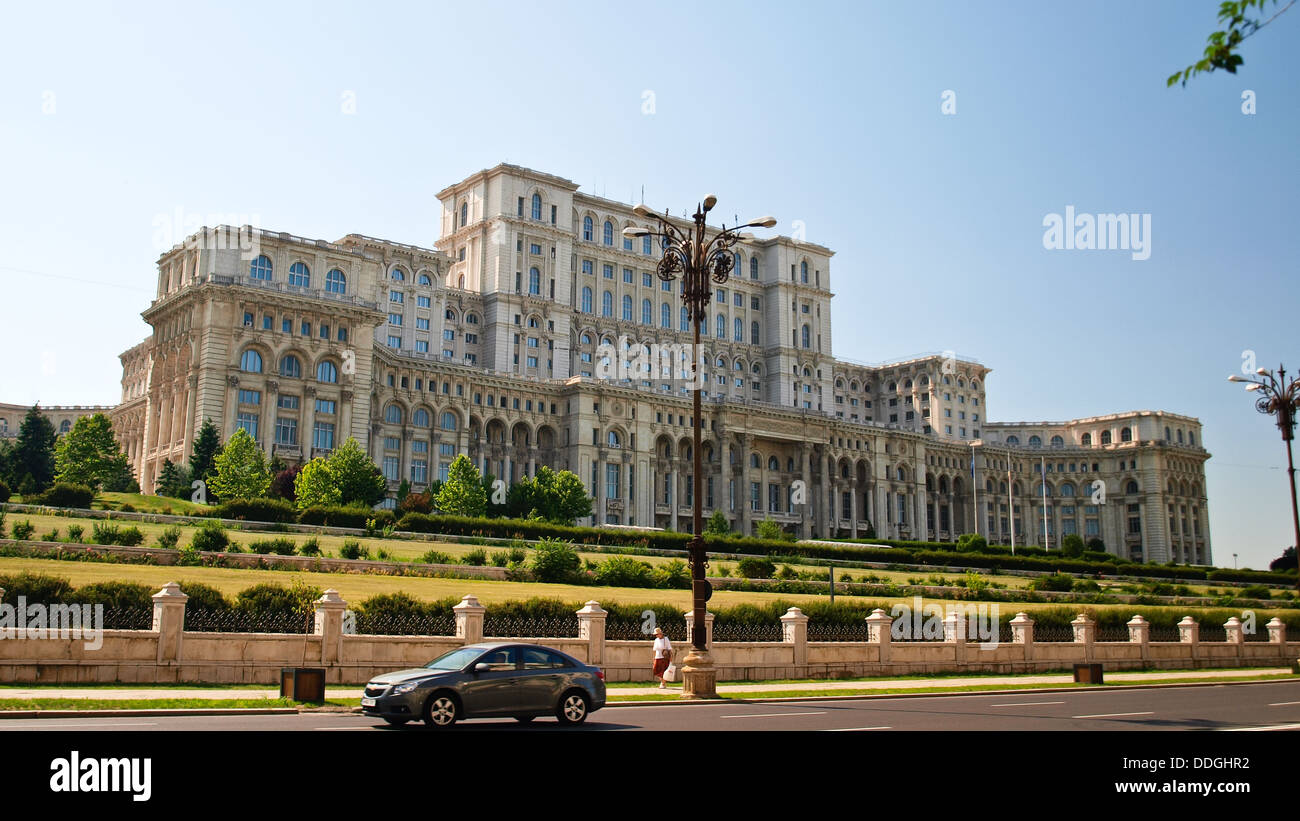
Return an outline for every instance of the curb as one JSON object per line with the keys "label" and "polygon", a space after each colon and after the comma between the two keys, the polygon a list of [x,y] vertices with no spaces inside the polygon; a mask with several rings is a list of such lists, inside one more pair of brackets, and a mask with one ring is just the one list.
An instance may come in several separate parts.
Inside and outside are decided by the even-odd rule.
{"label": "curb", "polygon": [[622,706],[696,706],[725,703],[805,702],[939,697],[1008,695],[1044,693],[1113,691],[1213,686],[1292,683],[1295,679],[1257,679],[1232,681],[1173,682],[1152,684],[1110,685],[1100,685],[1096,688],[1062,687],[1025,688],[982,690],[960,690],[933,692],[860,694],[835,696],[785,696],[766,698],[760,696],[710,699],[696,699],[606,702],[606,708],[614,708]]}
{"label": "curb", "polygon": [[137,717],[197,716],[249,715],[278,715],[297,714],[301,711],[297,708],[179,708],[175,709],[146,709],[68,710],[28,710],[0,711],[0,719],[66,718]]}

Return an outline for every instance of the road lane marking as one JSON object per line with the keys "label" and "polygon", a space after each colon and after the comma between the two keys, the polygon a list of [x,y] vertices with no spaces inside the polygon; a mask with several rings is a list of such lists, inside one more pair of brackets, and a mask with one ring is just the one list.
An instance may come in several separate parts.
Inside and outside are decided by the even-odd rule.
{"label": "road lane marking", "polygon": [[723,719],[742,718],[776,717],[793,716],[817,715],[826,714],[828,711],[816,711],[814,712],[773,713],[765,714],[756,714],[724,715],[719,717]]}
{"label": "road lane marking", "polygon": [[842,728],[835,728],[822,730],[828,732],[844,732],[859,731],[882,730],[892,729],[888,726],[878,726],[874,727]]}
{"label": "road lane marking", "polygon": [[1144,712],[1134,712],[1107,714],[1079,715],[1071,717],[1074,719],[1102,718],[1117,717],[1133,716],[1144,715],[1152,715],[1153,711],[1148,711]]}
{"label": "road lane marking", "polygon": [[[58,727],[117,727],[140,726],[156,726],[157,722],[106,723],[100,722],[64,722],[57,719],[33,719],[29,720],[19,719],[13,723],[29,723],[40,722],[40,725],[53,728]],[[12,726],[7,723],[0,726],[1,727]],[[60,721],[56,724],[51,724],[55,721]]]}
{"label": "road lane marking", "polygon": [[1016,703],[998,704],[988,705],[991,707],[1014,707],[1029,706],[1052,705],[1057,705],[1067,703],[1063,701],[1050,701],[1046,702],[1036,702]]}
{"label": "road lane marking", "polygon": [[1271,703],[1267,706],[1285,706],[1300,705],[1300,701],[1293,701],[1289,702]]}
{"label": "road lane marking", "polygon": [[1300,724],[1285,724],[1281,725],[1258,726],[1248,727],[1225,728],[1225,731],[1264,731],[1287,730],[1300,730]]}
{"label": "road lane marking", "polygon": [[313,730],[322,731],[346,731],[369,730],[375,728],[371,726],[365,726],[363,727],[319,727],[313,728]]}

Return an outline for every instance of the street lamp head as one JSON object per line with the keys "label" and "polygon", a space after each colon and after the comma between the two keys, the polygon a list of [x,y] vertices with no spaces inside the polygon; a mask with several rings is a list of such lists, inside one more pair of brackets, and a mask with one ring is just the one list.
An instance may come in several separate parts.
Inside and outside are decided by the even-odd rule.
{"label": "street lamp head", "polygon": [[1260,391],[1264,386],[1257,384],[1251,384],[1245,389],[1249,392]]}
{"label": "street lamp head", "polygon": [[1266,369],[1261,367],[1256,370],[1256,374],[1262,376],[1266,376],[1270,375],[1270,371]]}
{"label": "street lamp head", "polygon": [[756,227],[769,228],[774,227],[777,223],[775,217],[769,215],[748,223],[745,227]]}
{"label": "street lamp head", "polygon": [[717,197],[711,194],[706,196],[703,202],[703,211],[706,213],[712,210],[717,204]]}
{"label": "street lamp head", "polygon": [[657,218],[658,214],[646,205],[643,203],[635,206],[633,210],[634,214],[640,217],[650,219]]}
{"label": "street lamp head", "polygon": [[645,228],[637,226],[629,226],[624,228],[622,232],[623,236],[631,238],[642,237],[652,234],[653,232]]}
{"label": "street lamp head", "polygon": [[1248,381],[1241,376],[1236,374],[1233,374],[1228,377],[1228,381],[1233,382],[1243,382]]}

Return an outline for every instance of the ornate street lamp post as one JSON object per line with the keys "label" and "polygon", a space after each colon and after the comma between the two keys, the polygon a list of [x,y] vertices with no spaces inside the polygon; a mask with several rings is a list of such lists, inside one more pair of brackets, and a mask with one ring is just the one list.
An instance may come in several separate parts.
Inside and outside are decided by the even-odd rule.
{"label": "ornate street lamp post", "polygon": [[701,325],[705,322],[713,291],[712,285],[726,282],[734,264],[731,249],[738,241],[752,237],[740,232],[747,227],[774,227],[777,221],[771,216],[729,229],[724,226],[710,238],[705,218],[716,204],[716,196],[709,195],[697,207],[692,226],[680,226],[672,221],[666,210],[662,216],[644,205],[637,205],[633,212],[639,217],[657,221],[658,230],[636,227],[624,228],[623,235],[630,237],[654,236],[660,239],[663,255],[657,266],[657,276],[666,283],[681,278],[683,282],[683,298],[693,325],[694,339],[692,354],[694,362],[693,423],[693,536],[688,545],[692,577],[693,606],[692,619],[692,648],[682,667],[685,698],[716,698],[716,673],[707,648],[706,604],[712,591],[705,577],[707,558],[704,550],[702,505],[703,491],[700,351]]}
{"label": "ornate street lamp post", "polygon": [[[1257,380],[1233,374],[1228,377],[1229,381],[1249,383],[1245,390],[1249,392],[1257,392],[1261,394],[1256,400],[1256,407],[1259,412],[1276,417],[1278,426],[1287,449],[1288,469],[1290,484],[1295,548],[1300,551],[1300,511],[1297,507],[1296,485],[1292,451],[1292,443],[1297,416],[1297,409],[1300,404],[1300,380],[1293,378],[1288,384],[1284,367],[1280,365],[1276,374],[1263,368],[1256,370]],[[1297,578],[1297,589],[1300,590],[1300,574]]]}

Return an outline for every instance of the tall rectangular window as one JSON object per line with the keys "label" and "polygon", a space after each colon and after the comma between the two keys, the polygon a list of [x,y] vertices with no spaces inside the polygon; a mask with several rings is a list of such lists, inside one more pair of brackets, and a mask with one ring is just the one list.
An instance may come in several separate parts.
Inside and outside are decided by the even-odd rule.
{"label": "tall rectangular window", "polygon": [[313,435],[313,448],[324,450],[332,450],[334,447],[334,442],[335,424],[317,421],[314,426]]}
{"label": "tall rectangular window", "polygon": [[237,416],[237,428],[243,428],[246,432],[256,440],[258,435],[258,418],[257,414],[244,412],[240,412]]}

